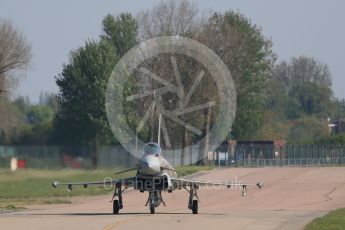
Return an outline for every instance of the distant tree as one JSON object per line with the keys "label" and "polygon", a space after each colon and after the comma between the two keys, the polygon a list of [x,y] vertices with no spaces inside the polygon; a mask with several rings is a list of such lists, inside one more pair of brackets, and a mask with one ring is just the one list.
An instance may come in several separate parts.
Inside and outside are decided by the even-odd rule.
{"label": "distant tree", "polygon": [[55,79],[60,91],[58,95],[59,110],[55,118],[55,129],[57,130],[59,139],[64,143],[90,145],[94,147],[93,156],[93,166],[96,167],[97,163],[97,157],[98,147],[100,143],[109,142],[112,137],[108,123],[105,110],[105,99],[104,97],[108,79],[113,68],[117,61],[117,56],[114,46],[105,40],[99,42],[91,41],[86,42],[85,46],[80,48],[75,51],[71,52],[71,59],[69,64],[65,65],[61,74]]}
{"label": "distant tree", "polygon": [[50,107],[46,105],[31,105],[27,112],[27,118],[29,123],[33,125],[37,125],[43,123],[51,122],[53,120],[54,114],[54,110]]}
{"label": "distant tree", "polygon": [[289,94],[290,98],[298,102],[297,106],[302,109],[303,113],[307,115],[311,115],[315,114],[321,116],[331,116],[333,111],[331,98],[332,100],[333,93],[331,89],[325,86],[319,85],[315,83],[309,82],[305,82],[294,86]]}
{"label": "distant tree", "polygon": [[[267,79],[270,75],[271,68],[275,58],[272,48],[271,41],[263,36],[260,28],[252,24],[248,18],[243,15],[231,11],[211,14],[211,17],[201,18],[198,12],[197,6],[189,1],[162,1],[151,9],[140,13],[138,17],[140,40],[144,40],[157,36],[167,36],[176,35],[190,38],[201,42],[213,50],[224,62],[230,70],[235,81],[237,92],[238,108],[233,130],[233,134],[237,138],[249,139],[254,137],[255,132],[262,123],[264,108],[264,90]],[[206,72],[204,77],[190,103],[192,105],[197,105],[204,101],[217,100],[217,87],[213,78]],[[175,54],[181,80],[186,89],[195,81],[196,71],[200,68],[199,64]],[[208,126],[212,128],[218,111],[214,109],[210,112],[201,110],[202,117],[196,112],[187,116],[180,116],[183,120],[198,127],[202,127],[204,136]],[[175,83],[170,56],[161,55],[158,60],[154,58],[148,69],[169,81]],[[198,141],[196,135],[188,135],[189,131],[178,126],[174,126],[170,123],[171,130],[175,131],[170,135],[173,140],[178,141],[182,148],[191,141]],[[170,95],[170,99],[164,106],[169,108],[175,105],[176,96]],[[148,122],[154,127],[153,119],[158,120],[157,116]],[[208,152],[206,140],[204,149]]]}
{"label": "distant tree", "polygon": [[338,118],[341,117],[345,117],[345,99],[336,99],[333,101],[334,111],[334,117]]}
{"label": "distant tree", "polygon": [[17,97],[13,102],[13,105],[18,108],[18,110],[24,114],[26,114],[31,105],[29,97],[26,97],[21,96]]}
{"label": "distant tree", "polygon": [[301,83],[314,83],[320,86],[331,88],[332,84],[332,77],[328,65],[316,60],[315,58],[303,56],[298,57],[294,57],[289,60],[291,61],[283,61],[275,66],[272,76],[274,80],[275,79],[280,82],[282,82],[286,89],[288,91],[292,90],[293,87]]}
{"label": "distant tree", "polygon": [[[176,36],[193,37],[197,28],[195,25],[200,21],[198,17],[198,9],[196,5],[187,0],[177,1],[169,0],[159,2],[150,9],[142,11],[137,15],[138,27],[138,36],[140,41],[142,41],[159,36]],[[173,55],[182,83],[186,86],[190,86],[193,82],[196,75],[195,71],[197,66],[189,58],[175,54],[162,54],[150,60],[145,60],[145,67],[166,80],[176,84],[171,58]],[[169,132],[170,143],[171,147],[184,149],[192,140],[192,136],[180,125],[175,123],[168,119],[164,119],[168,129],[175,132]],[[155,141],[158,133],[158,116],[151,116],[148,120],[148,140]],[[170,94],[166,94],[162,101],[164,108],[175,109],[179,105],[175,102],[179,101],[177,95]],[[145,82],[141,81],[137,83],[139,89],[146,85],[146,90],[150,90],[160,84],[151,79]],[[146,110],[151,103],[152,97],[147,100],[142,100],[142,106],[139,110]],[[190,123],[193,117],[182,116],[184,121]],[[204,98],[207,98],[207,91],[204,91]],[[166,145],[164,138],[161,144]],[[193,104],[192,99],[189,104]],[[196,117],[199,113],[194,113]],[[188,114],[193,115],[193,113]]]}
{"label": "distant tree", "polygon": [[53,139],[53,119],[57,110],[56,105],[56,97],[54,94],[44,93],[40,93],[40,104],[31,104],[29,98],[30,97],[23,97],[21,96],[12,101],[10,101],[8,105],[12,112],[11,123],[16,124],[12,130],[10,136],[5,137],[7,144],[24,144],[29,145],[36,144],[40,144],[44,145],[49,144],[56,144]]}
{"label": "distant tree", "polygon": [[12,23],[12,22],[8,20],[4,20],[0,18],[0,97],[4,92],[8,92],[15,84],[18,79],[16,74],[21,70],[25,69],[29,64],[31,57],[31,45],[27,41],[22,33],[18,31]]}
{"label": "distant tree", "polygon": [[[271,73],[270,72],[275,59],[275,55],[272,50],[272,45],[271,41],[263,36],[260,28],[252,24],[248,18],[241,14],[232,11],[211,14],[211,17],[202,19],[198,14],[198,8],[189,1],[162,1],[151,9],[140,13],[138,17],[139,27],[139,39],[144,40],[157,36],[177,35],[191,38],[201,42],[210,48],[223,60],[230,70],[235,81],[238,102],[237,107],[237,112],[233,130],[233,133],[236,138],[246,139],[253,138],[256,130],[262,125],[265,99],[264,100],[266,82]],[[178,57],[178,65],[182,82],[187,85],[193,82],[197,65],[189,60]],[[163,76],[167,79],[173,79],[170,58],[162,57],[156,62],[159,64],[151,65],[150,70]],[[195,98],[204,99],[208,99],[217,94],[217,88],[211,76],[200,85],[201,88],[199,94],[196,93]],[[206,110],[204,113],[204,119],[198,119],[200,125],[205,129],[208,119],[211,127],[215,118],[214,114],[209,115]],[[194,138],[190,136],[186,138],[186,132],[174,127],[174,135],[186,142],[190,141]],[[184,116],[184,120],[189,122],[190,118]]]}
{"label": "distant tree", "polygon": [[255,135],[255,139],[260,140],[285,140],[288,138],[290,127],[290,123],[283,119],[285,118],[280,115],[282,114],[275,112],[277,111],[265,111],[264,115],[263,124],[258,130]]}
{"label": "distant tree", "polygon": [[10,144],[15,140],[19,133],[19,132],[24,124],[25,125],[26,120],[25,119],[25,114],[24,114],[10,101],[3,97],[0,97],[0,144]]}
{"label": "distant tree", "polygon": [[55,112],[56,112],[58,108],[57,99],[57,95],[55,93],[51,93],[45,92],[46,93],[41,92],[39,96],[39,105],[44,105],[48,106]]}
{"label": "distant tree", "polygon": [[103,33],[101,36],[101,38],[110,42],[114,45],[118,56],[121,57],[132,47],[137,44],[137,33],[138,27],[136,19],[129,13],[122,13],[116,17],[112,15],[108,15],[104,18],[102,23],[103,27]]}
{"label": "distant tree", "polygon": [[324,138],[328,136],[329,132],[328,128],[327,123],[324,122],[312,116],[308,116],[310,117],[303,117],[296,120],[292,122],[292,126],[290,129],[288,137],[288,141],[293,142],[299,143],[302,142],[307,142],[311,143],[322,138]]}
{"label": "distant tree", "polygon": [[232,11],[227,11],[224,13],[214,13],[211,18],[202,25],[202,29],[197,39],[212,49],[222,59],[229,69],[235,82],[237,97],[237,110],[232,132],[235,138],[240,139],[252,139],[259,127],[263,124],[263,120],[266,88],[267,81],[270,75],[276,57],[272,49],[272,44],[271,40],[265,37],[259,27],[251,23],[250,19],[242,14]]}
{"label": "distant tree", "polygon": [[340,133],[340,134],[333,135],[324,137],[320,139],[315,140],[314,143],[317,144],[322,144],[339,145],[344,145],[345,143],[345,135],[344,133]]}
{"label": "distant tree", "polygon": [[23,70],[24,70],[28,67],[31,57],[31,47],[21,32],[17,30],[11,21],[2,19],[0,17],[0,122],[0,142],[5,143],[9,143],[11,138],[15,135],[14,133],[23,122],[23,118],[18,110],[14,107],[10,101],[10,94],[16,85]]}
{"label": "distant tree", "polygon": [[136,22],[130,14],[123,13],[118,18],[109,15],[104,18],[103,23],[104,34],[101,35],[100,41],[87,41],[85,46],[71,52],[71,56],[70,63],[65,65],[61,74],[56,78],[56,82],[59,88],[58,101],[58,107],[59,109],[54,122],[54,128],[57,132],[57,136],[60,141],[64,143],[89,145],[93,147],[92,156],[93,167],[97,167],[97,158],[99,145],[103,143],[116,143],[117,141],[112,134],[107,119],[105,109],[105,93],[109,77],[120,56],[127,52],[135,43],[136,33],[137,29]]}
{"label": "distant tree", "polygon": [[177,35],[191,37],[198,27],[200,23],[200,19],[198,16],[198,9],[196,5],[190,1],[184,0],[180,1],[168,0],[166,1],[162,1],[158,3],[151,9],[143,11],[138,14],[139,33],[139,37],[140,41],[146,40],[154,37],[161,36],[172,36]]}
{"label": "distant tree", "polygon": [[54,136],[53,123],[50,121],[45,121],[47,122],[38,123],[34,125],[23,125],[20,130],[20,131],[13,140],[12,142],[13,144],[28,145],[41,145],[56,144],[56,142],[54,142]]}
{"label": "distant tree", "polygon": [[282,117],[289,119],[296,119],[308,115],[315,115],[319,117],[325,117],[334,115],[337,109],[334,101],[332,87],[332,77],[327,64],[322,63],[313,58],[302,56],[291,58],[288,62],[284,61],[274,66],[272,76],[269,81],[269,86],[267,89],[266,108],[272,111],[279,111]]}

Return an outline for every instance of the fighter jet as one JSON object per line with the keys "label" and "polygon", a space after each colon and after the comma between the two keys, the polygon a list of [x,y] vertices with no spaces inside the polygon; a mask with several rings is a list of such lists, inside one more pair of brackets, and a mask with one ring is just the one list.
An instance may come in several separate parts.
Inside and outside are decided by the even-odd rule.
{"label": "fighter jet", "polygon": [[161,154],[161,148],[157,143],[151,142],[144,145],[143,154],[140,158],[136,167],[132,169],[125,170],[117,173],[121,173],[129,171],[136,170],[137,172],[135,176],[121,179],[90,182],[79,182],[75,183],[70,182],[66,183],[61,183],[57,181],[53,182],[52,185],[55,189],[58,185],[67,185],[69,192],[72,192],[72,185],[83,186],[86,188],[90,185],[95,185],[114,186],[115,189],[112,200],[113,204],[113,214],[118,214],[121,209],[123,209],[123,203],[122,194],[127,188],[131,187],[142,192],[148,192],[148,198],[145,206],[149,206],[151,215],[155,213],[155,209],[162,204],[166,206],[162,196],[162,190],[171,193],[175,190],[185,189],[189,194],[188,207],[194,215],[198,213],[198,204],[199,200],[197,190],[202,186],[207,186],[211,188],[219,187],[232,188],[236,187],[240,188],[243,196],[245,196],[248,186],[254,185],[261,189],[263,185],[261,182],[255,183],[216,183],[190,180],[177,177],[177,171]]}

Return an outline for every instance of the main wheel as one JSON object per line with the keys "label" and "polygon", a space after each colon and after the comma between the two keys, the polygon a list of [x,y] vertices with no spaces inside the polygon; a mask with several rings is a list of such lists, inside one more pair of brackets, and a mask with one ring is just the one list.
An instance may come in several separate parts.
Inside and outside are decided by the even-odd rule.
{"label": "main wheel", "polygon": [[152,206],[150,206],[150,212],[151,214],[155,214],[155,208],[152,204]]}
{"label": "main wheel", "polygon": [[198,214],[198,201],[197,200],[193,200],[192,203],[192,213],[194,214]]}
{"label": "main wheel", "polygon": [[120,209],[120,207],[119,200],[114,200],[113,203],[113,214],[118,214]]}

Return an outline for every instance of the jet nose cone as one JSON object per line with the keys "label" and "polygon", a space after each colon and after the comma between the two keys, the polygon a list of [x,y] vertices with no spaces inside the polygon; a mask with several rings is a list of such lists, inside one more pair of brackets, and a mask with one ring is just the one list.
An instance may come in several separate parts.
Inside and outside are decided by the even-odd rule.
{"label": "jet nose cone", "polygon": [[161,172],[160,168],[160,164],[159,160],[155,157],[145,157],[145,158],[141,160],[140,164],[141,172],[145,175],[156,175]]}

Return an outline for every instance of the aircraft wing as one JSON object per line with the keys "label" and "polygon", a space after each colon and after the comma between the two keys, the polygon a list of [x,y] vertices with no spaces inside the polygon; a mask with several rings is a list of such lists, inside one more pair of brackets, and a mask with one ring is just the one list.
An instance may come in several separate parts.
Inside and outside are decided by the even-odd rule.
{"label": "aircraft wing", "polygon": [[172,184],[175,186],[180,188],[185,187],[190,187],[194,188],[203,187],[201,186],[207,187],[207,186],[211,188],[214,187],[236,188],[240,188],[244,190],[246,190],[246,187],[249,186],[256,186],[260,189],[262,188],[263,184],[262,182],[252,183],[243,183],[231,182],[227,183],[223,182],[214,182],[198,181],[185,179],[179,178],[171,178]]}
{"label": "aircraft wing", "polygon": [[60,185],[67,185],[68,189],[68,191],[72,191],[72,186],[84,186],[84,188],[86,188],[90,185],[94,185],[113,186],[117,187],[124,186],[129,187],[133,186],[136,179],[136,177],[127,177],[129,178],[125,178],[113,180],[105,178],[103,181],[85,182],[64,182],[54,181],[51,185],[55,188]]}

